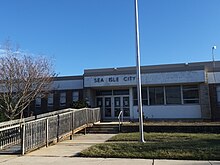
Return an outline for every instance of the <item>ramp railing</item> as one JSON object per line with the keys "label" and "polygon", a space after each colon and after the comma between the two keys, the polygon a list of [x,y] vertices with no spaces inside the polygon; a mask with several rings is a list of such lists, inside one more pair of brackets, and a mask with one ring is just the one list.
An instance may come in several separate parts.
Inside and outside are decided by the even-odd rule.
{"label": "ramp railing", "polygon": [[[72,136],[75,133],[95,123],[96,122],[100,121],[100,108],[85,108],[83,109],[67,109],[59,113],[49,113],[42,115],[41,114],[42,118],[36,119],[31,121],[25,122],[18,124],[10,125],[6,127],[0,127],[0,149],[3,149],[12,145],[21,145],[21,153],[24,154],[30,151],[34,150],[43,146],[48,146],[49,143],[54,142],[58,142],[62,139],[68,136]],[[40,116],[36,117],[37,118]]]}

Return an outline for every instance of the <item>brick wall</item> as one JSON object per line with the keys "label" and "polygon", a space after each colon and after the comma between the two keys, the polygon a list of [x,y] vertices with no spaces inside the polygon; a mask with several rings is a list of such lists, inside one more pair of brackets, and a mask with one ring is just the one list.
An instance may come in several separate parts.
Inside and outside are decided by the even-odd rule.
{"label": "brick wall", "polygon": [[202,119],[211,119],[211,112],[210,101],[209,92],[209,88],[208,84],[200,84],[199,89],[200,102],[201,110]]}
{"label": "brick wall", "polygon": [[[41,99],[41,107],[36,108],[35,105],[35,101],[32,102],[29,107],[25,110],[24,115],[25,113],[25,117],[29,116],[36,115],[43,113],[45,113],[57,110],[71,107],[72,103],[72,95],[73,91],[78,91],[79,93],[79,100],[82,100],[83,98],[83,90],[55,90],[50,92],[54,94],[53,97],[53,106],[49,107],[48,108],[47,100],[47,96]],[[66,105],[61,107],[60,104],[60,94],[61,92],[65,92],[66,94]]]}
{"label": "brick wall", "polygon": [[[211,117],[213,121],[220,121],[220,104],[217,103],[217,96],[216,89],[216,84],[212,84],[210,84],[209,87],[210,98],[211,110]],[[220,84],[217,84],[218,85],[220,85]]]}

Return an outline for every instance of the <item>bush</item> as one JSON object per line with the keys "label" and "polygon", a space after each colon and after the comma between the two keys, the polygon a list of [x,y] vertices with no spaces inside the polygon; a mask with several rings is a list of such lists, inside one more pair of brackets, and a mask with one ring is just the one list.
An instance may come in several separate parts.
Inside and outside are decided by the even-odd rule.
{"label": "bush", "polygon": [[83,108],[89,107],[87,106],[89,105],[85,102],[87,101],[81,100],[77,101],[76,101],[72,103],[72,108],[78,109]]}

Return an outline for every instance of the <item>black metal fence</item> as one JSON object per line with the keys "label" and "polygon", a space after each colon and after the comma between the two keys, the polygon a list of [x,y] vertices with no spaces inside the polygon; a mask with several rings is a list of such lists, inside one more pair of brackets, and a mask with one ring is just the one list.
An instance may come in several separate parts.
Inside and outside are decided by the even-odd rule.
{"label": "black metal fence", "polygon": [[82,129],[87,127],[87,126],[96,122],[100,121],[100,108],[86,108],[82,109],[66,109],[61,111],[53,112],[37,116],[33,119],[24,120],[21,124],[19,121],[13,121],[2,123],[0,126],[0,149],[3,149],[12,145],[21,145],[21,153],[24,154],[32,150],[39,148],[43,146],[47,146],[51,142],[58,141],[63,138],[67,136],[72,136],[76,132]]}

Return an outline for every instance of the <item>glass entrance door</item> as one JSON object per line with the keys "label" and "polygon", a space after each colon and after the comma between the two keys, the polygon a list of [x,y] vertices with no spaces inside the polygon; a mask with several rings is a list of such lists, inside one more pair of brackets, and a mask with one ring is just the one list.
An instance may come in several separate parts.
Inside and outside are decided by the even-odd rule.
{"label": "glass entrance door", "polygon": [[119,96],[115,97],[114,98],[114,117],[118,117],[119,114],[122,109],[121,108],[121,97],[117,97]]}
{"label": "glass entrance door", "polygon": [[104,116],[105,118],[112,117],[112,104],[111,97],[104,97]]}
{"label": "glass entrance door", "polygon": [[123,110],[123,116],[126,117],[130,117],[130,109],[129,96],[114,96],[114,108],[113,106],[114,112],[114,117],[118,117],[118,116],[121,110],[122,112]]}
{"label": "glass entrance door", "polygon": [[123,117],[125,118],[129,118],[130,116],[130,103],[129,96],[127,95],[118,95],[116,96],[101,96],[97,97],[97,106],[100,107],[101,111],[102,119],[117,119],[118,115],[119,115],[120,111],[123,111]]}
{"label": "glass entrance door", "polygon": [[126,117],[130,117],[130,104],[129,97],[127,96],[123,97],[125,96],[122,97],[123,105],[122,103],[123,112],[123,116]]}

